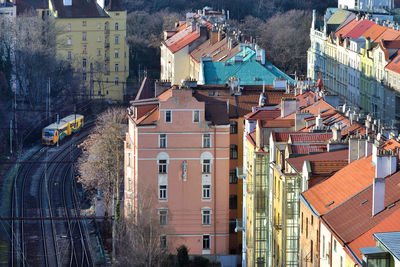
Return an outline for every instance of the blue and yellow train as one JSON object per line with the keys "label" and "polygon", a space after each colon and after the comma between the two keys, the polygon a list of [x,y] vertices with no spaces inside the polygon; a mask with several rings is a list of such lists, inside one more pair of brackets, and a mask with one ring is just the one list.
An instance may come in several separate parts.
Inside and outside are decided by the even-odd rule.
{"label": "blue and yellow train", "polygon": [[59,141],[75,132],[79,131],[83,127],[84,123],[84,115],[74,114],[66,117],[60,120],[59,123],[56,122],[44,128],[42,132],[42,140],[43,144],[50,145],[55,145]]}

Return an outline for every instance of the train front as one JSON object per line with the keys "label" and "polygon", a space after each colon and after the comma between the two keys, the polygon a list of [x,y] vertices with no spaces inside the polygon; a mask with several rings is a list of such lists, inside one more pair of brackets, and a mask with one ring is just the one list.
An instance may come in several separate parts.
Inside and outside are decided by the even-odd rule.
{"label": "train front", "polygon": [[43,129],[42,138],[42,143],[46,145],[53,145],[55,142],[55,130],[53,129],[45,129],[47,128]]}

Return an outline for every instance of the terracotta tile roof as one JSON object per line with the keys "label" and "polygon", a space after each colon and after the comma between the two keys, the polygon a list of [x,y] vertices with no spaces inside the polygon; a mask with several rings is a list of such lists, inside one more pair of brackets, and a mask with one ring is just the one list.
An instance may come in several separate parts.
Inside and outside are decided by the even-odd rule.
{"label": "terracotta tile roof", "polygon": [[332,138],[332,133],[294,133],[289,135],[289,142],[293,143],[291,144],[298,143],[308,143],[325,142]]}
{"label": "terracotta tile roof", "polygon": [[156,107],[155,107],[149,111],[144,115],[136,120],[135,121],[137,125],[150,125],[155,123],[159,118],[159,110],[157,105]]}
{"label": "terracotta tile roof", "polygon": [[[303,197],[307,200],[320,215],[322,215],[335,208],[345,201],[366,188],[371,185],[375,176],[375,166],[371,163],[372,159],[372,155],[368,157],[359,159],[353,162],[340,170],[327,180],[302,193]],[[392,149],[400,147],[400,143],[394,140],[390,140],[381,146],[384,149]]]}
{"label": "terracotta tile roof", "polygon": [[398,73],[400,73],[400,54],[398,54],[385,68],[395,72]]}
{"label": "terracotta tile roof", "polygon": [[385,205],[386,209],[372,217],[372,208],[373,188],[372,184],[349,199],[323,216],[325,224],[329,225],[335,233],[341,239],[342,243],[348,244],[353,251],[361,260],[361,253],[358,248],[374,245],[372,234],[378,232],[391,231],[398,230],[400,226],[400,203],[395,204],[394,206],[389,208],[388,206],[400,200],[400,171],[385,179],[386,184],[385,195]]}
{"label": "terracotta tile roof", "polygon": [[271,120],[269,121],[265,120],[261,120],[261,126],[264,128],[290,128],[295,126],[295,121],[290,119],[274,119],[276,120]]}
{"label": "terracotta tile roof", "polygon": [[387,28],[383,26],[376,24],[374,25],[372,25],[368,30],[364,32],[362,36],[367,37],[365,38],[369,37],[372,41],[374,41],[387,30]]}
{"label": "terracotta tile roof", "polygon": [[348,161],[347,158],[344,160],[339,160],[333,161],[335,160],[323,161],[310,161],[311,171],[312,175],[331,175],[341,169],[348,165]]}
{"label": "terracotta tile roof", "polygon": [[358,23],[359,22],[355,19],[354,19],[342,27],[337,31],[335,33],[335,37],[338,37],[340,35],[343,37],[347,35]]}
{"label": "terracotta tile roof", "polygon": [[371,26],[375,25],[375,22],[368,20],[361,20],[353,27],[354,28],[347,33],[348,34],[341,36],[343,37],[347,37],[355,39],[357,39],[361,37],[363,33],[367,31]]}
{"label": "terracotta tile roof", "polygon": [[193,50],[190,54],[191,56],[196,62],[200,63],[200,59],[203,57],[211,57],[213,62],[214,61],[223,61],[223,62],[231,58],[239,52],[239,47],[238,45],[231,49],[228,48],[227,38],[225,38],[220,41],[213,44],[211,44],[210,40],[207,41],[202,44],[197,48]]}
{"label": "terracotta tile roof", "polygon": [[272,137],[275,142],[287,142],[290,134],[290,132],[278,132],[272,131]]}
{"label": "terracotta tile roof", "polygon": [[153,104],[151,105],[138,106],[136,107],[137,109],[137,117],[140,118],[145,115],[151,111],[155,108],[159,106],[155,104]]}
{"label": "terracotta tile roof", "polygon": [[343,162],[348,162],[348,150],[338,150],[340,151],[329,152],[317,154],[295,157],[287,159],[287,161],[293,168],[299,172],[302,172],[303,165],[306,160],[314,162],[325,163],[329,164],[331,163],[335,164],[336,163],[340,164]]}
{"label": "terracotta tile roof", "polygon": [[180,40],[168,46],[168,48],[172,53],[176,53],[177,52],[183,48],[190,44],[196,40],[200,37],[200,34],[196,32],[198,31],[193,31],[186,36],[184,37]]}
{"label": "terracotta tile roof", "polygon": [[362,158],[353,162],[337,172],[332,177],[302,193],[304,197],[320,215],[325,213],[334,208],[355,194],[359,192],[371,184],[375,174],[375,168],[371,163],[372,156],[366,158]]}
{"label": "terracotta tile roof", "polygon": [[292,154],[306,154],[322,152],[326,152],[327,150],[327,145],[325,144],[320,145],[312,144],[308,144],[306,145],[292,145],[291,144],[289,153]]}
{"label": "terracotta tile roof", "polygon": [[374,42],[378,43],[379,42],[382,40],[394,40],[399,38],[400,36],[400,31],[395,30],[387,28],[387,30],[378,37]]}
{"label": "terracotta tile roof", "polygon": [[245,115],[245,119],[250,120],[272,120],[280,116],[281,114],[281,110],[279,109],[273,109],[271,110],[257,110],[248,114]]}
{"label": "terracotta tile roof", "polygon": [[362,258],[359,248],[365,247],[376,246],[376,241],[374,240],[372,235],[375,233],[384,232],[399,231],[400,213],[400,206],[398,202],[392,209],[391,214],[384,214],[380,215],[386,217],[378,224],[362,235],[349,244],[349,246],[356,254],[360,261]]}
{"label": "terracotta tile roof", "polygon": [[84,18],[105,17],[109,17],[96,3],[96,1],[78,0],[73,0],[73,4],[70,6],[64,6],[63,0],[51,0],[55,9],[57,12],[59,18]]}

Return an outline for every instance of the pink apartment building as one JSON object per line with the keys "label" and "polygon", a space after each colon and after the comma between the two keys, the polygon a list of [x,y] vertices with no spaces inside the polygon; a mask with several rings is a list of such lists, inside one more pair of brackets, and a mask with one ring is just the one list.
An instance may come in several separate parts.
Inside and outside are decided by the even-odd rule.
{"label": "pink apartment building", "polygon": [[176,248],[183,244],[187,246],[190,254],[206,254],[225,255],[229,254],[229,169],[230,127],[226,104],[199,102],[192,95],[192,89],[169,89],[155,98],[133,101],[129,113],[129,131],[126,138],[125,155],[126,159],[124,203],[125,217],[133,214],[137,205],[135,197],[138,193],[149,188],[158,200],[154,208],[158,213],[160,225],[165,225],[166,234],[160,239],[167,244],[171,253],[176,253]]}

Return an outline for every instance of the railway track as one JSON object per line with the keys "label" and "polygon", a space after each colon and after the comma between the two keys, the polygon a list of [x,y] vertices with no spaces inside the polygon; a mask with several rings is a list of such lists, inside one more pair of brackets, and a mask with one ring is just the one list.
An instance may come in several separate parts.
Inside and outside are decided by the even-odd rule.
{"label": "railway track", "polygon": [[[12,193],[11,210],[12,217],[30,217],[63,216],[67,218],[59,222],[40,220],[23,221],[11,221],[11,245],[10,266],[94,266],[90,254],[89,245],[80,220],[70,220],[78,214],[76,201],[71,180],[73,176],[71,160],[76,160],[81,152],[78,148],[72,150],[69,145],[73,143],[78,144],[88,136],[89,130],[94,123],[89,121],[81,131],[73,136],[71,140],[66,140],[64,145],[57,148],[42,147],[34,152],[30,157],[30,161],[49,162],[44,167],[40,164],[22,164],[14,182]],[[61,245],[66,242],[61,241],[63,236],[68,236],[69,243],[67,250]],[[46,157],[49,152],[52,152],[50,158]],[[54,184],[58,184],[57,191]],[[69,157],[70,161],[65,161]],[[68,260],[64,261],[65,256]]]}

